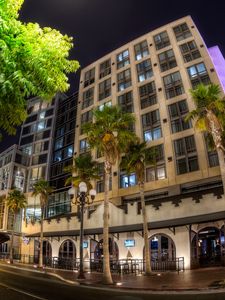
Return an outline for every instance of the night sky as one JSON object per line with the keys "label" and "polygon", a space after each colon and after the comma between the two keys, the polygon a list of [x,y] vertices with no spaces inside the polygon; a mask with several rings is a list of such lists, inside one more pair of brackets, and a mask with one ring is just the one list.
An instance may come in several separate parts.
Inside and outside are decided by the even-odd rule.
{"label": "night sky", "polygon": [[[80,62],[82,68],[106,54],[139,36],[177,19],[190,14],[193,19],[208,47],[218,45],[225,57],[225,2],[221,0],[208,1],[204,0],[190,0],[186,1],[178,0],[94,0],[25,0],[20,15],[20,20],[27,22],[38,22],[41,26],[50,27],[57,29],[62,33],[67,34],[73,37],[75,46],[71,53],[71,58],[76,59]],[[79,73],[70,76],[70,81],[71,87],[67,94],[69,95],[78,89]],[[15,137],[5,137],[0,144],[0,150],[4,149],[17,141]]]}

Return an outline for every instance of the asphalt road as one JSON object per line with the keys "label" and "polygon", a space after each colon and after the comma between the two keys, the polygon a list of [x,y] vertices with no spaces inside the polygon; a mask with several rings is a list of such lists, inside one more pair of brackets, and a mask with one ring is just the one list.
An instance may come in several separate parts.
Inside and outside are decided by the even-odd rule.
{"label": "asphalt road", "polygon": [[0,300],[29,300],[33,299],[46,300],[75,300],[128,300],[172,300],[170,299],[177,300],[220,300],[225,299],[225,292],[222,293],[212,292],[208,294],[195,294],[194,292],[190,294],[180,293],[168,293],[158,294],[141,291],[133,292],[116,290],[105,288],[104,289],[82,286],[76,286],[65,283],[51,276],[43,274],[11,268],[6,266],[0,266]]}

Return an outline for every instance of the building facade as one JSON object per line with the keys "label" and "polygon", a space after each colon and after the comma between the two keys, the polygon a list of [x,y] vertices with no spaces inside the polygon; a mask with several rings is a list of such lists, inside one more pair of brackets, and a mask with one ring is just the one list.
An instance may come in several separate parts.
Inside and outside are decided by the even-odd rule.
{"label": "building facade", "polygon": [[[78,154],[90,151],[81,125],[92,120],[92,109],[106,105],[120,105],[124,111],[134,113],[136,120],[134,130],[141,140],[146,141],[149,148],[155,147],[158,154],[156,165],[146,167],[145,199],[149,229],[149,240],[151,251],[152,263],[182,260],[186,268],[224,263],[225,247],[224,235],[225,201],[216,152],[209,150],[204,134],[195,129],[193,122],[184,122],[186,114],[195,108],[189,90],[196,87],[199,83],[207,84],[214,83],[219,84],[224,92],[224,69],[220,67],[225,62],[217,46],[208,49],[191,17],[187,16],[152,31],[120,47],[84,68],[81,72],[77,112],[74,151]],[[115,165],[112,169],[110,199],[110,256],[115,259],[143,259],[144,242],[143,237],[141,207],[135,174],[127,175]],[[53,213],[53,217],[48,216],[44,223],[44,252],[48,258],[79,259],[79,215],[77,207],[73,206],[66,214]],[[92,150],[93,158],[98,161],[100,179],[94,183],[98,194],[94,203],[86,209],[84,220],[85,246],[84,259],[100,259],[102,255],[103,198],[104,194],[102,164],[104,159]],[[36,224],[23,224],[22,231],[29,241],[21,244],[21,254],[34,255],[40,232],[40,225]],[[58,152],[57,145],[61,145],[60,137],[56,137],[52,167],[59,162],[62,152]],[[50,180],[55,180],[54,171]]]}

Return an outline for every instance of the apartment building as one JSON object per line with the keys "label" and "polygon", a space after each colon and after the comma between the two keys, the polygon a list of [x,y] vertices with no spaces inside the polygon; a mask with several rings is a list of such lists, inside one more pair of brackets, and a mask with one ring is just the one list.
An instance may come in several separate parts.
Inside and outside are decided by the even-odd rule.
{"label": "apartment building", "polygon": [[[225,247],[224,235],[225,201],[216,152],[209,150],[204,134],[195,129],[193,122],[184,122],[186,114],[195,108],[189,90],[196,87],[199,83],[207,84],[214,83],[219,84],[224,92],[224,60],[218,47],[208,48],[191,17],[187,16],[150,32],[120,47],[84,68],[81,72],[76,124],[75,149],[78,154],[90,151],[86,138],[81,125],[92,120],[92,110],[98,107],[119,104],[124,111],[134,113],[136,117],[135,131],[142,141],[146,141],[149,147],[156,147],[159,153],[156,166],[146,166],[145,200],[149,227],[149,240],[151,251],[152,262],[175,261],[180,258],[184,263],[185,268],[224,263]],[[112,258],[123,259],[127,258],[142,259],[144,246],[142,224],[141,206],[135,174],[127,175],[115,165],[112,170],[112,179],[110,195],[110,253]],[[79,215],[75,206],[69,214],[45,221],[44,228],[46,241],[45,248],[52,250],[47,253],[52,257],[79,258],[78,250],[79,244]],[[86,258],[97,259],[102,255],[102,219],[104,191],[102,165],[104,159],[92,150],[93,156],[99,163],[101,179],[95,183],[97,194],[94,204],[86,208],[84,221],[85,247],[84,254]],[[34,250],[34,242],[41,233],[38,226],[28,226],[22,230],[29,239],[29,245],[22,245],[22,252],[32,254]]]}

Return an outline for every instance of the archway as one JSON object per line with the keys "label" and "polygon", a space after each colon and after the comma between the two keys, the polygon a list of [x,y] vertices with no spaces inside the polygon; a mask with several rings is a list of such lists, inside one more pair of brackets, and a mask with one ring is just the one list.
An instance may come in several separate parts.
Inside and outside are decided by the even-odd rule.
{"label": "archway", "polygon": [[[110,259],[113,260],[118,260],[119,256],[119,251],[117,243],[113,240],[114,239],[109,238],[109,249]],[[103,239],[102,239],[98,242],[97,243],[94,252],[94,259],[101,259],[103,256]]]}
{"label": "archway", "polygon": [[[52,248],[50,242],[46,240],[43,240],[42,246],[43,260],[43,264],[46,265],[51,265],[52,253]],[[34,263],[38,264],[39,263],[40,249],[40,244],[39,240],[35,240],[34,243]]]}
{"label": "archway", "polygon": [[201,267],[207,267],[211,266],[220,265],[222,264],[222,257],[225,253],[224,252],[224,232],[223,227],[219,229],[215,227],[206,227],[202,229],[201,229],[194,237],[192,241],[192,262],[197,260],[197,264]]}
{"label": "archway", "polygon": [[153,262],[174,260],[176,257],[176,250],[175,245],[172,239],[168,236],[164,234],[156,234],[151,237],[149,243],[150,243],[151,255],[151,261]]}
{"label": "archway", "polygon": [[76,255],[76,249],[74,244],[70,239],[66,240],[61,244],[59,251],[59,257],[57,258],[57,262],[54,261],[54,264],[57,264],[58,269],[59,268],[73,270],[71,269],[77,268]]}
{"label": "archway", "polygon": [[61,245],[59,251],[59,257],[61,258],[72,259],[76,259],[76,249],[74,244],[71,240],[67,239],[69,240],[65,240]]}
{"label": "archway", "polygon": [[52,248],[50,242],[46,240],[45,241],[44,239],[42,248],[43,250],[43,261],[44,265],[51,265],[52,255]]}

